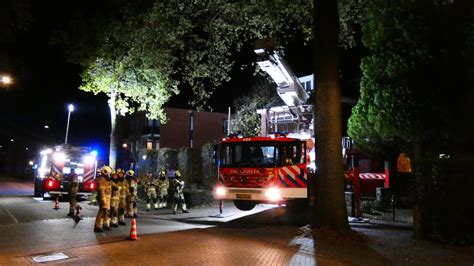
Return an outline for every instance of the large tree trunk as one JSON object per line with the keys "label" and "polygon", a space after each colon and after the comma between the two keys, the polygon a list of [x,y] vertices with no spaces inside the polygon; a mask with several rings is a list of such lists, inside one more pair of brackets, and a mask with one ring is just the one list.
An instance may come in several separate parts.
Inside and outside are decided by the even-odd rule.
{"label": "large tree trunk", "polygon": [[344,193],[344,186],[343,167],[341,149],[342,130],[341,119],[340,85],[338,75],[339,71],[338,58],[338,43],[339,23],[337,5],[337,0],[314,0],[313,22],[314,50],[315,79],[317,84],[316,93],[316,118],[314,126],[316,133],[317,167],[315,205],[313,223],[314,228],[322,227],[340,231],[349,230]]}
{"label": "large tree trunk", "polygon": [[115,93],[111,93],[110,96],[108,103],[109,105],[111,121],[111,132],[110,137],[109,158],[109,166],[113,169],[115,169],[116,165],[117,154],[116,135],[116,112],[115,103],[116,97]]}

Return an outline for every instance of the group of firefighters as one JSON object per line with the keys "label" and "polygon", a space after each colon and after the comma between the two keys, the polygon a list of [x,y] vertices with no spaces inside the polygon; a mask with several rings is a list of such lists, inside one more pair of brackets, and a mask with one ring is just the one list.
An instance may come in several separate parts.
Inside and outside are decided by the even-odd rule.
{"label": "group of firefighters", "polygon": [[187,213],[183,192],[184,182],[179,171],[175,171],[175,177],[170,183],[166,174],[164,171],[160,172],[159,178],[154,178],[152,173],[148,172],[146,176],[141,180],[137,179],[133,170],[125,171],[121,169],[112,170],[110,166],[103,166],[100,171],[97,181],[97,198],[99,209],[96,219],[94,232],[103,232],[103,230],[111,230],[111,227],[117,227],[120,225],[126,225],[125,221],[125,217],[137,217],[137,205],[138,183],[144,184],[146,195],[147,211],[149,211],[151,206],[152,201],[155,209],[164,208],[167,206],[168,196],[168,189],[171,195],[173,214],[176,214],[177,206],[181,205],[183,212]]}

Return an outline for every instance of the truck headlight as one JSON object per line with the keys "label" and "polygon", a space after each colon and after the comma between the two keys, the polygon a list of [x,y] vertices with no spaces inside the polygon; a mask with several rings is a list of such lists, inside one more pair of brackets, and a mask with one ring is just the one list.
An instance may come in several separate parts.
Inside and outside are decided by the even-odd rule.
{"label": "truck headlight", "polygon": [[281,190],[279,188],[273,187],[271,188],[267,188],[269,189],[265,190],[265,197],[269,199],[267,200],[273,201],[277,201],[281,200]]}
{"label": "truck headlight", "polygon": [[226,192],[224,187],[220,187],[220,186],[215,189],[215,194],[217,197],[221,197],[225,196]]}

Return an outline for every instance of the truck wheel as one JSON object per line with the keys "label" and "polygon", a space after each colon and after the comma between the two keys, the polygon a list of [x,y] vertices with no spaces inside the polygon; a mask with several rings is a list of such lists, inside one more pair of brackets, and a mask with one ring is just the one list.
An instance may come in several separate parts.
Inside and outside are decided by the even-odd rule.
{"label": "truck wheel", "polygon": [[239,200],[235,200],[234,203],[235,206],[240,210],[244,211],[248,211],[252,209],[256,206],[256,202],[252,201]]}

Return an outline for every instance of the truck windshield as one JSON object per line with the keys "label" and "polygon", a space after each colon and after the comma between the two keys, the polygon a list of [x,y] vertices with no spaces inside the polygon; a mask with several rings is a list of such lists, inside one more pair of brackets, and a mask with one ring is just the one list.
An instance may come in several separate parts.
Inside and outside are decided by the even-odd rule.
{"label": "truck windshield", "polygon": [[285,166],[305,163],[306,159],[305,154],[305,142],[297,140],[289,142],[266,141],[256,142],[235,142],[222,144],[220,152],[220,167],[266,167]]}
{"label": "truck windshield", "polygon": [[276,143],[274,142],[239,142],[237,143],[226,143],[221,146],[220,158],[221,166],[231,166],[236,167],[240,166],[251,167],[270,167],[274,166],[276,161],[275,159]]}

